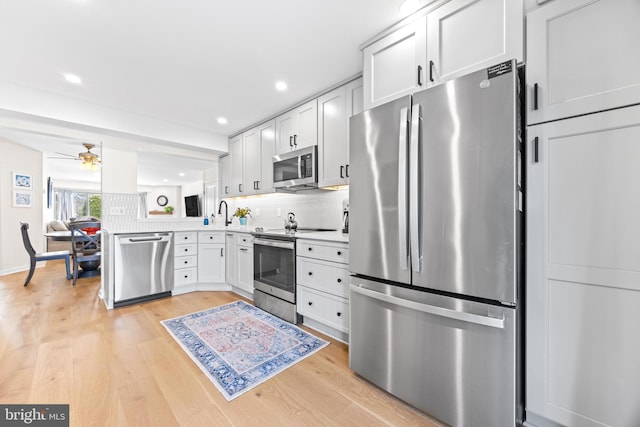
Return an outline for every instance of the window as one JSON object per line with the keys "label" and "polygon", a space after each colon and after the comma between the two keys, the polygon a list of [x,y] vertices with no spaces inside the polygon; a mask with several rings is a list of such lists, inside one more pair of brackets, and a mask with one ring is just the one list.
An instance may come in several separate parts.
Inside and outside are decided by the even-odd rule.
{"label": "window", "polygon": [[84,216],[91,216],[101,219],[101,194],[84,191],[57,189],[54,194],[55,194],[54,206],[55,218],[59,220],[66,220],[72,218]]}

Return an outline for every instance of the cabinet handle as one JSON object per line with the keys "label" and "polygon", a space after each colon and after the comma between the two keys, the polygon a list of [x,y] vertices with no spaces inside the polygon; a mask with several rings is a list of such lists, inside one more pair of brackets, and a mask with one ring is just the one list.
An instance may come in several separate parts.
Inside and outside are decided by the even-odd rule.
{"label": "cabinet handle", "polygon": [[533,154],[534,160],[533,158],[534,163],[538,163],[539,161],[539,138],[537,137],[534,138],[533,146],[533,150],[534,150]]}
{"label": "cabinet handle", "polygon": [[434,82],[433,73],[434,66],[434,62],[432,61],[430,61],[429,64],[429,80],[432,82]]}
{"label": "cabinet handle", "polygon": [[342,252],[341,251],[337,251],[337,255],[340,255],[338,256],[342,255]]}
{"label": "cabinet handle", "polygon": [[346,173],[346,177],[349,178],[349,165],[348,163],[345,167]]}
{"label": "cabinet handle", "polygon": [[213,236],[209,236],[210,240],[214,239],[213,238]]}
{"label": "cabinet handle", "polygon": [[309,271],[308,274],[310,276],[314,275],[313,274],[313,272]]}
{"label": "cabinet handle", "polygon": [[342,279],[340,278],[338,278],[337,281],[338,283],[342,283]]}
{"label": "cabinet handle", "polygon": [[422,86],[422,81],[421,77],[422,73],[422,66],[420,65],[418,65],[417,70],[417,82],[418,86]]}
{"label": "cabinet handle", "polygon": [[533,103],[533,110],[538,110],[538,83],[536,83],[534,84]]}
{"label": "cabinet handle", "polygon": [[313,250],[312,247],[308,247],[308,251],[312,252],[311,251]]}
{"label": "cabinet handle", "polygon": [[294,146],[297,146],[297,134],[294,134],[293,137],[293,142]]}
{"label": "cabinet handle", "polygon": [[344,174],[344,167],[342,164],[340,167],[340,178],[344,178],[345,177]]}
{"label": "cabinet handle", "polygon": [[186,248],[183,250],[186,252],[188,252],[188,249]]}
{"label": "cabinet handle", "polygon": [[309,301],[308,304],[310,306],[313,304],[312,301]]}
{"label": "cabinet handle", "polygon": [[291,147],[293,147],[293,136],[289,136],[290,146]]}
{"label": "cabinet handle", "polygon": [[187,279],[188,277],[188,275],[184,275],[184,278]]}
{"label": "cabinet handle", "polygon": [[225,186],[225,194],[229,194],[229,187],[227,186]]}
{"label": "cabinet handle", "polygon": [[187,240],[188,240],[188,236],[184,236],[184,239]]}
{"label": "cabinet handle", "polygon": [[341,312],[337,312],[337,316],[340,317],[341,316]]}
{"label": "cabinet handle", "polygon": [[244,191],[242,189],[242,185],[244,184],[238,184],[239,192],[240,192]]}
{"label": "cabinet handle", "polygon": [[188,261],[185,260],[184,263],[185,265],[188,264]]}
{"label": "cabinet handle", "polygon": [[220,256],[223,257],[224,257],[224,248],[221,248],[220,251]]}
{"label": "cabinet handle", "polygon": [[240,251],[246,252],[249,250],[246,248],[240,248]]}

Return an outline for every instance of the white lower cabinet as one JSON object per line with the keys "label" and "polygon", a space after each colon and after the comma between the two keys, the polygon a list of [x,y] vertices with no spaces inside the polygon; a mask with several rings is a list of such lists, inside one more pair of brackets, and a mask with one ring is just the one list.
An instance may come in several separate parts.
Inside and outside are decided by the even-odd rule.
{"label": "white lower cabinet", "polygon": [[303,324],[308,326],[344,342],[348,342],[348,245],[344,243],[298,239],[297,244],[297,312],[304,316]]}
{"label": "white lower cabinet", "polygon": [[236,279],[235,286],[242,291],[244,296],[253,296],[253,280],[254,276],[253,255],[253,239],[251,235],[246,233],[236,233],[235,245],[236,245],[235,259]]}
{"label": "white lower cabinet", "polygon": [[195,290],[198,281],[197,268],[197,232],[193,231],[187,232],[174,232],[174,288],[171,295],[177,295]]}
{"label": "white lower cabinet", "polygon": [[527,189],[526,386],[527,421],[539,426],[547,425],[537,419],[551,420],[559,425],[589,427],[604,426],[632,427],[640,425],[640,394],[637,387],[640,374],[640,345],[637,328],[640,323],[640,254],[639,250],[640,170],[637,165],[640,154],[640,105],[576,118],[528,127]]}
{"label": "white lower cabinet", "polygon": [[225,283],[225,233],[221,231],[207,232],[198,232],[198,258],[197,262],[198,268],[198,283]]}

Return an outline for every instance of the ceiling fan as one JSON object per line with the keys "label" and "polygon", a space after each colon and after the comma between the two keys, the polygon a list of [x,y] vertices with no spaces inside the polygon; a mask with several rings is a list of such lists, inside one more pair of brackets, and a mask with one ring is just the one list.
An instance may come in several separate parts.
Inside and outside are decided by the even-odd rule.
{"label": "ceiling fan", "polygon": [[88,150],[80,153],[76,156],[58,152],[54,153],[60,155],[67,157],[48,157],[54,159],[69,159],[78,160],[82,161],[82,166],[86,169],[93,170],[97,170],[100,165],[101,161],[99,156],[91,151],[95,146],[94,144],[86,143],[81,144]]}

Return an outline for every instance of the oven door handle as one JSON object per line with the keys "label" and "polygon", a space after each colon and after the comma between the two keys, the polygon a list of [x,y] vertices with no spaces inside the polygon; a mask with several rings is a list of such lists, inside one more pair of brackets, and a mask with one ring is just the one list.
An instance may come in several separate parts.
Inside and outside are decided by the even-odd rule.
{"label": "oven door handle", "polygon": [[255,238],[253,243],[255,244],[253,245],[259,245],[289,249],[294,250],[295,246],[293,242],[284,242],[280,241]]}

